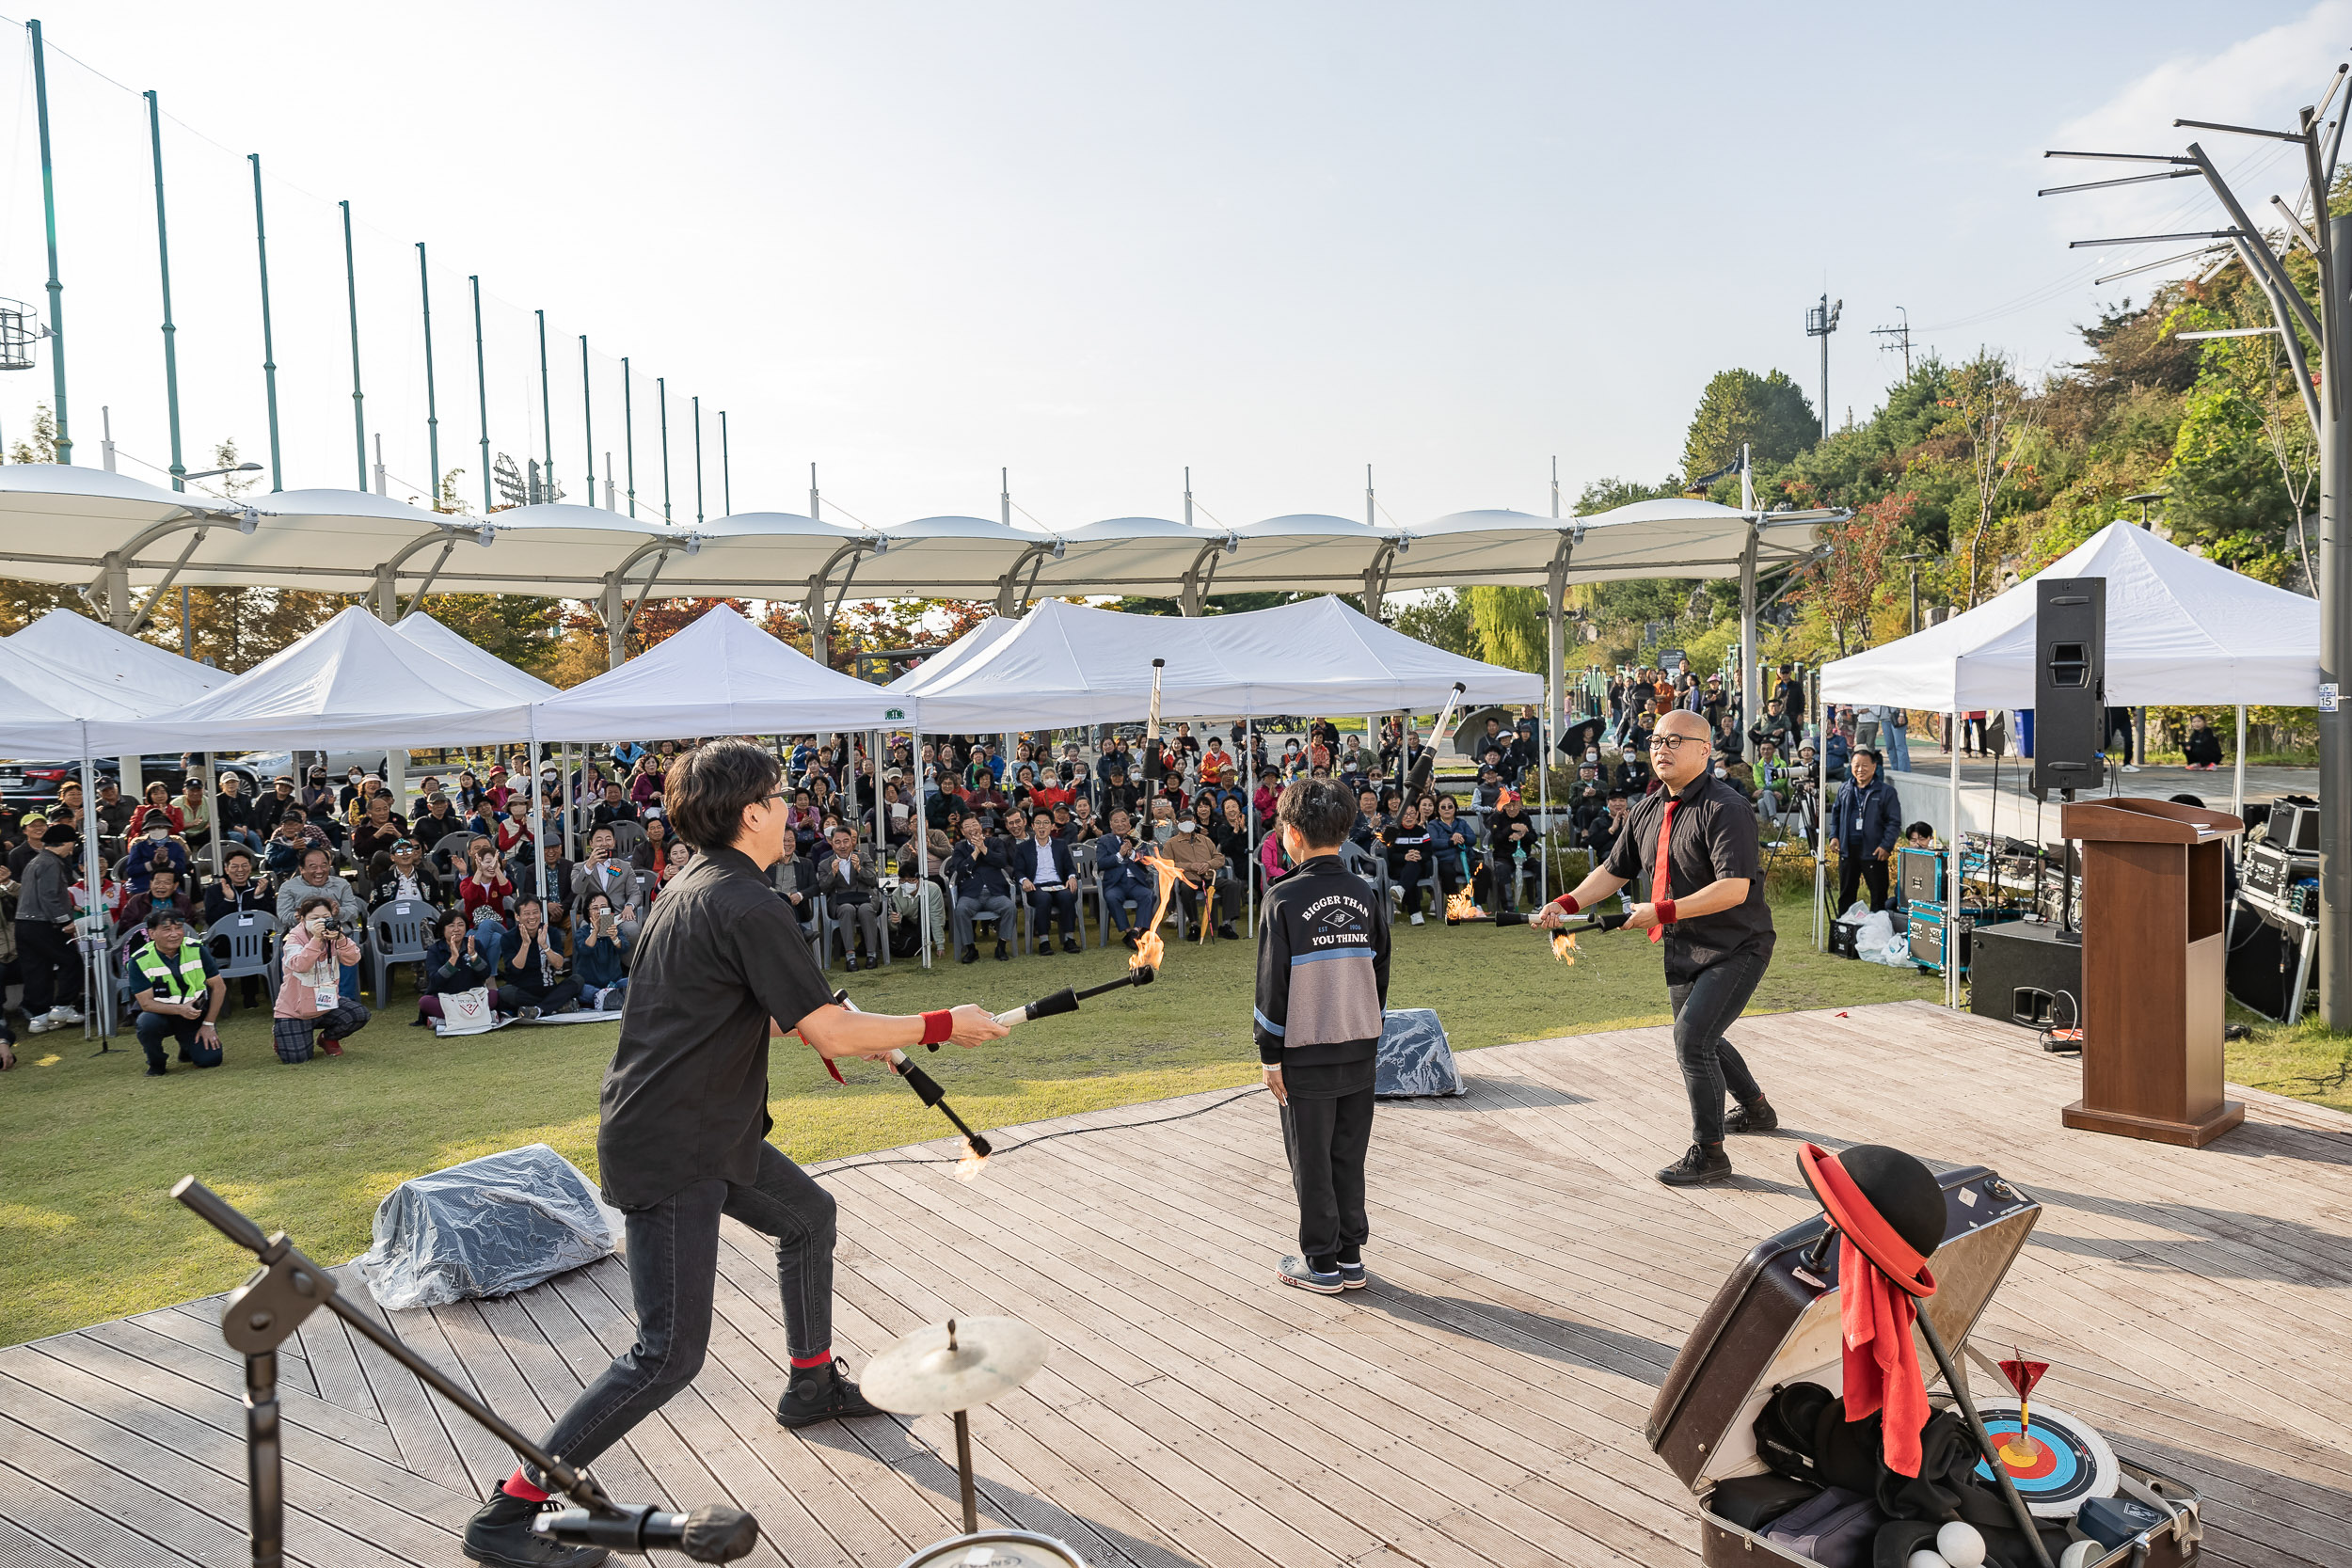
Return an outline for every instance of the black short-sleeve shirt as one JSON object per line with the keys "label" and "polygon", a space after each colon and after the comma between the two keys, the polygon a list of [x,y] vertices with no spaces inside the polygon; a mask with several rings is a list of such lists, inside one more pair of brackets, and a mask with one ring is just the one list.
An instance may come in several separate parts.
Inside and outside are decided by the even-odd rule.
{"label": "black short-sleeve shirt", "polygon": [[696,1182],[714,1178],[747,1185],[755,1178],[759,1148],[771,1124],[766,1109],[770,1019],[788,1029],[832,999],[832,992],[787,906],[751,858],[730,847],[704,852],[661,891],[637,938],[618,1045],[602,1090],[598,1150],[601,1184],[609,1201],[625,1210],[650,1206]]}
{"label": "black short-sleeve shirt", "polygon": [[1668,983],[1683,983],[1718,959],[1741,952],[1768,959],[1776,939],[1763,888],[1756,821],[1750,801],[1709,771],[1672,797],[1661,786],[1635,804],[1606,859],[1605,870],[1629,880],[1655,870],[1660,831],[1670,799],[1674,803],[1666,896],[1687,895],[1720,879],[1746,879],[1749,887],[1742,902],[1717,913],[1677,919],[1663,937],[1664,965]]}

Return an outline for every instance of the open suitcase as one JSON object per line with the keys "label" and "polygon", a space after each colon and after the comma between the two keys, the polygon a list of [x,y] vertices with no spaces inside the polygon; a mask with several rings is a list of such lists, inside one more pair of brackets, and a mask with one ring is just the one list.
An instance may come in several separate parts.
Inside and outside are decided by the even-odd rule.
{"label": "open suitcase", "polygon": [[[1755,1419],[1779,1386],[1804,1381],[1842,1391],[1842,1352],[1836,1243],[1825,1216],[1818,1216],[1759,1243],[1725,1280],[1680,1352],[1658,1395],[1644,1433],[1653,1449],[1700,1500],[1702,1560],[1712,1567],[1811,1561],[1718,1514],[1708,1505],[1715,1485],[1729,1477],[1764,1474],[1753,1430]],[[2039,1219],[2040,1204],[1983,1166],[1968,1166],[1941,1174],[1947,1212],[1946,1237],[1930,1260],[1939,1289],[1922,1303],[1965,1379],[1973,1354],[1965,1341]],[[2176,1568],[2199,1558],[2201,1499],[2188,1484],[2119,1461],[2118,1495],[2156,1509],[2160,1522],[2090,1560],[2098,1568]],[[1932,1405],[1944,1409],[1953,1402],[1929,1349],[1914,1335]],[[1990,1421],[2001,1400],[1974,1379],[1969,1391]],[[1993,1383],[2000,1397],[2010,1393],[1994,1370]]]}

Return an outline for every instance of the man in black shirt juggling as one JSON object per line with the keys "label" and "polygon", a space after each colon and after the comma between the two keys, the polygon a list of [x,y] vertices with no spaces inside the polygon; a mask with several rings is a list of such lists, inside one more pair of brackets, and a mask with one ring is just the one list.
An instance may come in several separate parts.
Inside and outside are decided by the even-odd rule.
{"label": "man in black shirt juggling", "polygon": [[[1660,717],[1649,752],[1658,782],[1630,813],[1606,858],[1577,888],[1548,904],[1534,924],[1555,927],[1646,873],[1651,879],[1647,900],[1634,906],[1627,924],[1662,945],[1677,1055],[1691,1104],[1693,1145],[1681,1160],[1659,1172],[1661,1181],[1678,1186],[1723,1180],[1733,1172],[1721,1142],[1727,1132],[1761,1134],[1778,1128],[1777,1117],[1738,1050],[1723,1035],[1753,994],[1769,962],[1775,937],[1764,894],[1755,811],[1740,791],[1711,773],[1708,727],[1701,715],[1679,709]],[[1724,1106],[1726,1089],[1740,1104],[1727,1121]]]}
{"label": "man in black shirt juggling", "polygon": [[[701,747],[672,765],[662,792],[673,830],[701,853],[660,892],[637,938],[617,1050],[603,1085],[598,1150],[602,1189],[626,1218],[626,1251],[638,1323],[636,1342],[570,1404],[542,1446],[576,1465],[595,1460],[691,1382],[703,1363],[710,1330],[722,1215],[773,1237],[792,1373],[776,1416],[787,1429],[876,1412],[831,1355],[835,1200],[766,1140],[769,1040],[794,1032],[823,1057],[873,1057],[931,1042],[974,1046],[1007,1031],[978,1006],[905,1016],[861,1013],[837,1005],[791,912],[765,875],[793,841],[777,762],[755,744],[728,739]],[[606,1559],[603,1549],[564,1546],[531,1531],[547,1479],[519,1468],[471,1519],[463,1543],[468,1558],[505,1568],[586,1568]]]}

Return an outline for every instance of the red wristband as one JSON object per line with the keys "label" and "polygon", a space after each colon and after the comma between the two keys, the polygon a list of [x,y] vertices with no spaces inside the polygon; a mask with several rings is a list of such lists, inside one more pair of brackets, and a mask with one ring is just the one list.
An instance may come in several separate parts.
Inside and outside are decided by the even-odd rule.
{"label": "red wristband", "polygon": [[1657,901],[1655,907],[1659,924],[1662,926],[1674,924],[1677,918],[1675,901],[1671,899]]}
{"label": "red wristband", "polygon": [[922,1013],[923,1026],[922,1044],[928,1046],[945,1043],[952,1037],[954,1026],[952,1011],[939,1010]]}
{"label": "red wristband", "polygon": [[1552,901],[1571,915],[1581,912],[1581,904],[1572,893],[1565,893]]}

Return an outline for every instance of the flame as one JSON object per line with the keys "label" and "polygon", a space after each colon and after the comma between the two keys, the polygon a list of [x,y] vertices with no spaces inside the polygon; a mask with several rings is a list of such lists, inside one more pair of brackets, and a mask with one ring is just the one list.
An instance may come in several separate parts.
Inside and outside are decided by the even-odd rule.
{"label": "flame", "polygon": [[1151,921],[1137,935],[1136,950],[1130,960],[1130,969],[1159,968],[1164,960],[1165,943],[1159,933],[1178,882],[1184,879],[1181,871],[1163,855],[1155,852],[1144,860],[1157,877],[1160,891]]}
{"label": "flame", "polygon": [[1552,955],[1564,964],[1573,965],[1576,960],[1573,955],[1577,945],[1575,935],[1569,932],[1556,932],[1551,939]]}
{"label": "flame", "polygon": [[1466,888],[1458,891],[1446,900],[1444,914],[1447,921],[1483,921],[1488,918],[1486,911],[1478,907],[1470,891]]}
{"label": "flame", "polygon": [[964,1153],[957,1163],[954,1175],[960,1181],[970,1182],[976,1180],[986,1169],[989,1156],[981,1153],[966,1139],[963,1144]]}
{"label": "flame", "polygon": [[1136,938],[1136,947],[1130,960],[1130,969],[1158,968],[1165,958],[1165,944],[1157,929],[1140,931]]}

